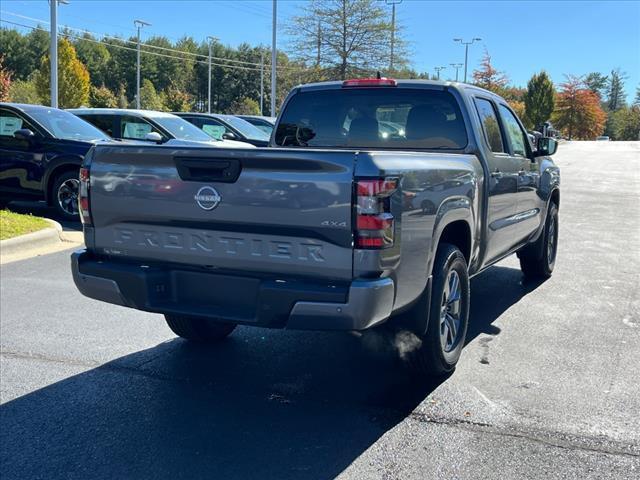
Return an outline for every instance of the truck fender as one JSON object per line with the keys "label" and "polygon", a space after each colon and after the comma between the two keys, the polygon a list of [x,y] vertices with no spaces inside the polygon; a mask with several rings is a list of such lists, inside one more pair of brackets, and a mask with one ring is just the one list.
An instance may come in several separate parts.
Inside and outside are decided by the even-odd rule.
{"label": "truck fender", "polygon": [[465,252],[470,259],[474,250],[473,232],[475,223],[472,208],[472,203],[470,198],[463,196],[448,198],[440,204],[436,213],[434,224],[427,268],[428,276],[431,276],[434,261],[436,253],[442,234],[447,226],[451,225],[454,222],[462,221],[466,224],[469,230],[469,251]]}

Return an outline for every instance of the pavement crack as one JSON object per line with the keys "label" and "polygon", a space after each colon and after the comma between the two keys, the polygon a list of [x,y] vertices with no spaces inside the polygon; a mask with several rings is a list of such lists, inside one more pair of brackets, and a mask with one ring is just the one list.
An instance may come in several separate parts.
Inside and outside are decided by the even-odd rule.
{"label": "pavement crack", "polygon": [[[524,439],[549,446],[570,450],[579,450],[603,454],[615,455],[634,458],[640,458],[640,452],[630,451],[623,446],[615,445],[617,442],[607,438],[592,437],[584,435],[578,436],[557,431],[543,430],[516,430],[508,431],[503,427],[483,422],[457,418],[439,418],[413,411],[407,418],[422,423],[428,423],[459,428],[479,433],[486,433],[520,439]],[[589,442],[608,442],[610,446],[595,447],[584,445]]]}

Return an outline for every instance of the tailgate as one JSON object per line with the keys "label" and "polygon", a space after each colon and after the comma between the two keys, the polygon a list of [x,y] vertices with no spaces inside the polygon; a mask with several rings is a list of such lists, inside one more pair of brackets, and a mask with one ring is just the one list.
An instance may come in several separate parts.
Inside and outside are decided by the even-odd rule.
{"label": "tailgate", "polygon": [[95,250],[102,254],[248,272],[302,275],[339,279],[352,279],[352,185],[355,153],[344,151],[307,151],[278,149],[235,150],[198,148],[178,149],[167,147],[97,146],[91,161],[91,210],[95,232]]}

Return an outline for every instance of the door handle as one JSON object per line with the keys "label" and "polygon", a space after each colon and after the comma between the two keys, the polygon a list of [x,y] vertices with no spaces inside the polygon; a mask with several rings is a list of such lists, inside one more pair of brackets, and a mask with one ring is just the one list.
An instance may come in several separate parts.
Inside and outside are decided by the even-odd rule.
{"label": "door handle", "polygon": [[501,171],[497,170],[490,174],[492,178],[494,178],[498,179],[503,177],[503,173]]}
{"label": "door handle", "polygon": [[527,172],[524,170],[520,170],[519,172],[518,170],[518,175],[521,176],[525,176]]}

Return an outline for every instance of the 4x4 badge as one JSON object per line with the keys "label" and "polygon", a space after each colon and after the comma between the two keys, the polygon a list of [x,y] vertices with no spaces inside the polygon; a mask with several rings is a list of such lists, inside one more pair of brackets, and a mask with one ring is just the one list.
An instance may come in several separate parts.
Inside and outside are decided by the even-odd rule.
{"label": "4x4 badge", "polygon": [[200,207],[205,210],[212,210],[216,208],[220,202],[221,198],[217,191],[213,187],[209,186],[205,186],[200,188],[194,197],[195,200]]}

